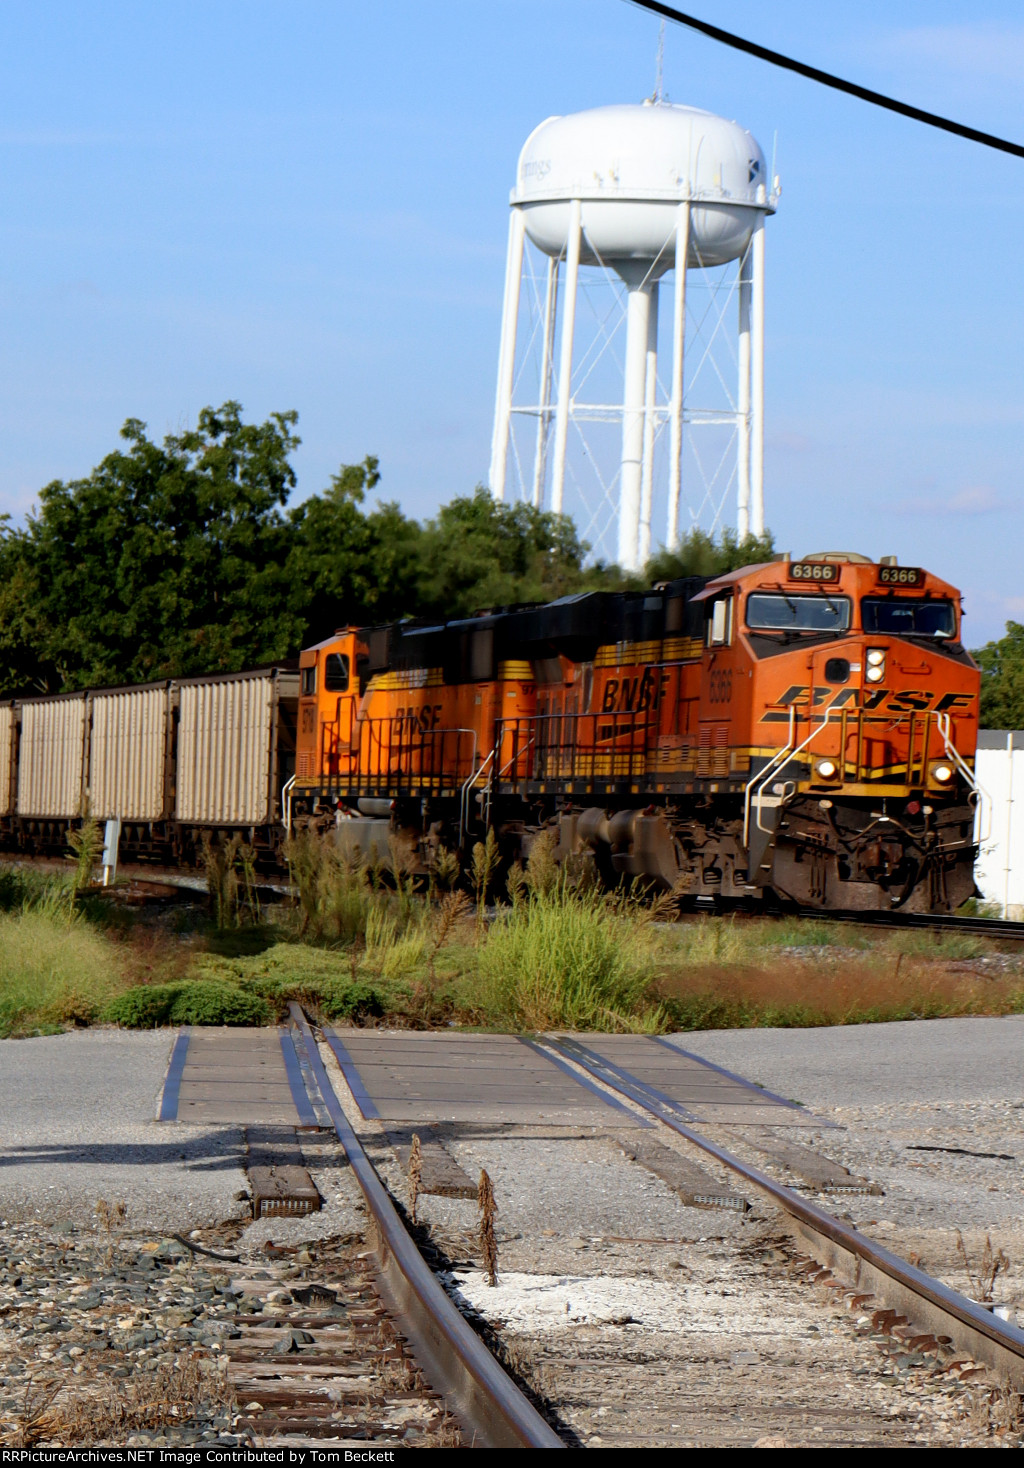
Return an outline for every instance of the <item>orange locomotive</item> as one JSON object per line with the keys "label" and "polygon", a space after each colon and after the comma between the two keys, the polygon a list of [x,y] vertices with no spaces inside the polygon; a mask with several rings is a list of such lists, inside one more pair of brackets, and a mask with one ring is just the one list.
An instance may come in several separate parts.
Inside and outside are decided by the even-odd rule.
{"label": "orange locomotive", "polygon": [[951,911],[973,893],[979,671],[962,645],[960,594],[929,572],[848,553],[828,553],[743,568],[715,579],[687,578],[641,593],[593,593],[434,626],[347,629],[302,654],[296,773],[291,795],[292,820],[333,821],[343,844],[381,854],[396,831],[413,840],[425,865],[438,845],[465,849],[493,825],[506,857],[526,856],[539,830],[555,828],[559,854],[587,852],[606,879],[639,878],[695,897],[740,900],[774,898],[832,910]]}

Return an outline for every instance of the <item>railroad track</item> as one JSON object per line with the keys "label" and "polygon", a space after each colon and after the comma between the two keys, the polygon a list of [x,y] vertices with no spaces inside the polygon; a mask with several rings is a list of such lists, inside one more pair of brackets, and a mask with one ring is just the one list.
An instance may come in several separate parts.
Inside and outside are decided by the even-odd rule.
{"label": "railroad track", "polygon": [[951,914],[847,913],[814,909],[798,909],[795,915],[807,919],[836,921],[877,928],[923,929],[938,932],[949,932],[1015,942],[1024,942],[1024,922]]}
{"label": "railroad track", "polygon": [[989,1365],[1014,1391],[1024,1391],[1024,1332],[893,1253],[758,1168],[737,1157],[690,1125],[680,1116],[681,1107],[659,1089],[575,1039],[544,1037],[540,1042],[567,1063],[577,1066],[592,1080],[630,1102],[768,1197],[787,1217],[794,1233],[805,1241],[818,1268],[810,1272],[816,1283],[832,1283],[859,1307],[877,1311],[883,1329],[915,1342],[916,1350],[935,1351],[945,1343],[971,1360]]}
{"label": "railroad track", "polygon": [[[231,1266],[224,1255],[219,1266],[232,1268],[232,1286],[248,1306],[221,1358],[241,1412],[237,1425],[267,1446],[319,1443],[350,1448],[363,1441],[402,1443],[402,1426],[411,1427],[418,1441],[428,1446],[563,1447],[561,1441],[463,1318],[423,1258],[341,1106],[325,1070],[305,1013],[293,1002],[287,1043],[296,1054],[298,1077],[319,1116],[304,1116],[305,1125],[329,1119],[363,1197],[368,1225],[363,1240],[271,1249],[266,1260]],[[271,1211],[301,1211],[303,1188],[296,1167],[249,1168],[254,1192]]]}
{"label": "railroad track", "polygon": [[460,1314],[421,1255],[344,1112],[324,1068],[313,1033],[301,1008],[293,1002],[289,1007],[292,1019],[304,1042],[305,1055],[335,1131],[365,1199],[377,1287],[396,1329],[407,1341],[421,1371],[461,1423],[465,1443],[491,1447],[564,1447],[563,1442],[519,1389]]}

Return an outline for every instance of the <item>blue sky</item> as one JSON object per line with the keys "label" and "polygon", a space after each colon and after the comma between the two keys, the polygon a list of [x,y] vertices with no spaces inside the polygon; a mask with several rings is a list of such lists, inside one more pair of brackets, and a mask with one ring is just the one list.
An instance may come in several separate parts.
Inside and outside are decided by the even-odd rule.
{"label": "blue sky", "polygon": [[[139,416],[158,437],[193,421],[200,407],[237,397],[251,418],[294,406],[300,411],[299,496],[322,489],[339,463],[380,455],[383,493],[419,516],[487,477],[509,192],[521,142],[542,117],[607,102],[639,100],[653,89],[658,22],[621,0],[332,0],[168,0],[158,5],[48,2],[0,7],[0,508],[20,517],[46,481],[84,474],[115,446],[122,421]],[[999,634],[1007,617],[1024,620],[1021,527],[1024,164],[863,105],[669,26],[664,85],[670,98],[738,118],[776,157],[784,194],[768,229],[767,518],[782,549],[854,548],[928,566],[964,587],[971,643]],[[840,8],[792,0],[690,0],[696,14],[825,68],[1002,135],[1024,140],[1024,11],[1007,0],[890,0]]]}

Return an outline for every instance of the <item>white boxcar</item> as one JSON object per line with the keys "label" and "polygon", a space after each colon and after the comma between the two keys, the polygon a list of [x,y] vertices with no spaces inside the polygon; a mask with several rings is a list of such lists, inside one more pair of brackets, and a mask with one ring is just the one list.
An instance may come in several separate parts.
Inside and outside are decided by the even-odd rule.
{"label": "white boxcar", "polygon": [[0,704],[0,816],[10,815],[12,808],[14,789],[13,768],[15,720],[13,703]]}
{"label": "white boxcar", "polygon": [[91,725],[89,745],[89,803],[91,815],[100,821],[117,817],[127,821],[157,822],[169,814],[167,766],[169,730],[170,684],[161,684],[96,692],[91,695]]}
{"label": "white boxcar", "polygon": [[975,868],[975,879],[985,901],[997,905],[1002,916],[1015,920],[1024,919],[1024,731],[980,730],[979,735],[975,771],[977,781],[988,798],[979,831],[980,849]]}
{"label": "white boxcar", "polygon": [[182,681],[177,684],[179,702],[175,813],[178,823],[227,826],[258,826],[279,819],[281,773],[278,756],[278,726],[281,699],[298,697],[298,673],[272,668],[245,673]]}
{"label": "white boxcar", "polygon": [[20,701],[21,730],[19,747],[16,810],[20,817],[75,819],[81,815],[85,793],[84,768],[87,726],[87,695],[83,693]]}

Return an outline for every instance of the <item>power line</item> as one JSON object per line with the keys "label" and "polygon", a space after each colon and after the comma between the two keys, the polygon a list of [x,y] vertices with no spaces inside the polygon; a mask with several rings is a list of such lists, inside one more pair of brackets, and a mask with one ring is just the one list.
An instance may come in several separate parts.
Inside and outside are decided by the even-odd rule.
{"label": "power line", "polygon": [[990,148],[1024,159],[1024,146],[918,108],[801,62],[686,14],[658,0],[630,0],[638,7],[683,25],[725,45],[869,103]]}

